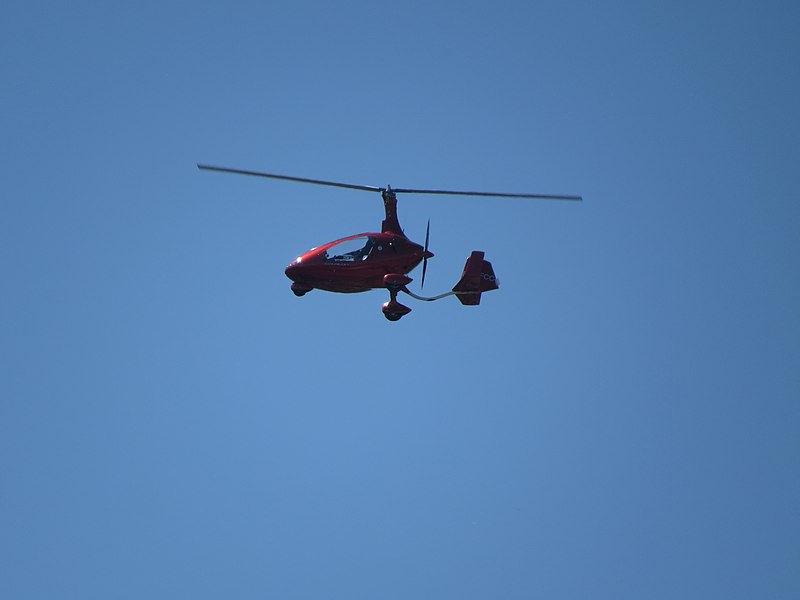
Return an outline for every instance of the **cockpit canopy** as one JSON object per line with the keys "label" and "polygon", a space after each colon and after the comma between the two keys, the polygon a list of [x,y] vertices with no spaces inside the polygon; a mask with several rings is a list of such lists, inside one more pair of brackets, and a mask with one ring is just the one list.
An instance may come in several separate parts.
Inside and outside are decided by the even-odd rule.
{"label": "cockpit canopy", "polygon": [[367,259],[375,244],[375,238],[372,236],[358,236],[360,237],[351,238],[344,240],[328,248],[323,257],[325,261],[338,262],[359,262]]}

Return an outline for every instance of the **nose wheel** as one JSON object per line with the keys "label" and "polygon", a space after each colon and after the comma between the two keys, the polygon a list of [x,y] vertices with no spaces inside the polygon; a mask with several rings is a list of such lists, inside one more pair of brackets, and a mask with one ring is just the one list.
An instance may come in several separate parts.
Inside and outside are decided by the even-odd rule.
{"label": "nose wheel", "polygon": [[296,296],[301,297],[313,289],[313,288],[302,284],[296,283],[292,283],[291,288],[292,291]]}

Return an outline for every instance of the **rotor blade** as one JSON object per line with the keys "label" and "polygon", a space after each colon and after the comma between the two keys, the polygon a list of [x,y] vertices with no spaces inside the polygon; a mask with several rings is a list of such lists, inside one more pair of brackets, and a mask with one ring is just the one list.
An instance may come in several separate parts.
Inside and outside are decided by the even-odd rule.
{"label": "rotor blade", "polygon": [[375,192],[381,192],[384,188],[362,185],[337,182],[290,176],[254,171],[223,167],[207,165],[197,163],[199,169],[237,174],[270,178],[323,185],[344,188]]}
{"label": "rotor blade", "polygon": [[582,196],[573,195],[526,194],[506,193],[484,192],[460,191],[415,189],[391,188],[394,193],[414,193],[419,194],[442,195],[476,196],[489,197],[498,197],[521,198],[556,200],[582,201]]}
{"label": "rotor blade", "polygon": [[[308,183],[336,187],[375,192],[383,192],[387,188],[306,178],[255,171],[202,164],[197,163],[198,169],[245,175]],[[582,197],[575,195],[522,194],[508,193],[440,190],[435,190],[404,188],[391,189],[396,193],[410,193],[419,194],[473,196],[540,199],[582,201]]]}

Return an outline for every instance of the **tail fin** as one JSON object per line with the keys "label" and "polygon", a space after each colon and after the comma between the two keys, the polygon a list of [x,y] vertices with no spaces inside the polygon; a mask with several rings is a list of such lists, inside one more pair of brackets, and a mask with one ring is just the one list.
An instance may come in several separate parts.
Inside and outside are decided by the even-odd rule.
{"label": "tail fin", "polygon": [[494,273],[491,263],[484,259],[484,251],[473,251],[467,260],[460,280],[452,290],[463,305],[479,305],[482,292],[498,289],[499,283]]}

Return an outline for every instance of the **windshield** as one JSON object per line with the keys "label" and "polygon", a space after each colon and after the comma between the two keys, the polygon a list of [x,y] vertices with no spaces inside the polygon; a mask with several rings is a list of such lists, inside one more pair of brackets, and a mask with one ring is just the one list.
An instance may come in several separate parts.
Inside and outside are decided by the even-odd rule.
{"label": "windshield", "polygon": [[374,245],[374,238],[369,236],[363,236],[357,238],[346,240],[333,246],[326,251],[325,260],[340,262],[357,262],[365,260],[368,256]]}

